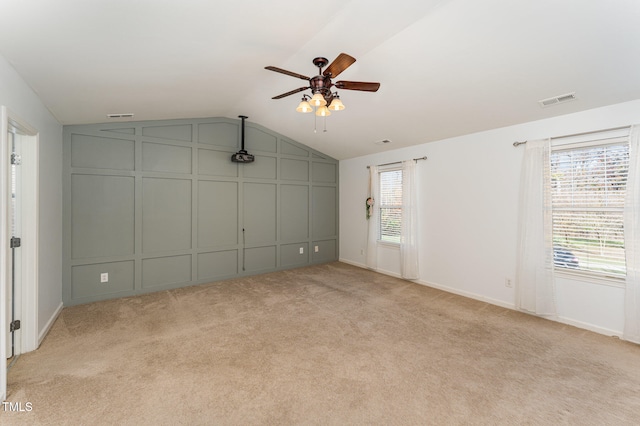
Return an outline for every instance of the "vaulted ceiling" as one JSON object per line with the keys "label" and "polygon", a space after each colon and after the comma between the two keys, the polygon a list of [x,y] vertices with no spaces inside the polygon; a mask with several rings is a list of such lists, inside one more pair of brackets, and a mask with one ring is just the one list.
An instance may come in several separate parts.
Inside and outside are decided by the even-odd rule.
{"label": "vaulted ceiling", "polygon": [[[584,110],[640,98],[640,2],[636,0],[370,0],[325,0],[316,3],[297,0],[245,0],[223,1],[199,0],[1,0],[0,5],[0,51],[62,124],[106,122],[108,113],[135,113],[134,120],[141,120],[248,115],[248,119],[334,157],[342,159]],[[381,81],[379,92],[339,91],[346,110],[334,113],[325,120],[295,112],[301,93],[273,101],[271,97],[305,85],[303,80],[263,69],[267,64],[309,76],[318,73],[311,60],[320,55],[332,60],[343,51],[358,59],[336,80]],[[576,100],[544,108],[537,101],[575,91]],[[375,143],[385,139],[393,141],[383,146]]]}

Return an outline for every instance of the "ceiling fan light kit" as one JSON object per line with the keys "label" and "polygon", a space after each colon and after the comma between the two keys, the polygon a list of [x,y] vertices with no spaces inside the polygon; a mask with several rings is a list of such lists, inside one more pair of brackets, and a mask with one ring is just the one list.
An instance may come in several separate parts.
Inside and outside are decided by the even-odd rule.
{"label": "ceiling fan light kit", "polygon": [[300,103],[296,109],[296,111],[302,113],[306,113],[313,112],[313,108],[309,102],[307,100],[308,95],[304,95]]}
{"label": "ceiling fan light kit", "polygon": [[344,105],[341,101],[337,93],[338,92],[336,92],[333,99],[331,103],[328,107],[329,110],[336,111],[340,111],[345,109]]}
{"label": "ceiling fan light kit", "polygon": [[304,94],[301,101],[295,111],[302,113],[308,113],[312,112],[315,107],[315,116],[325,117],[329,116],[332,111],[340,111],[345,109],[345,105],[342,102],[337,92],[332,92],[331,88],[334,87],[339,89],[376,92],[379,88],[381,83],[348,81],[339,81],[334,84],[331,79],[336,77],[357,60],[346,53],[341,53],[330,65],[328,60],[323,57],[317,57],[313,59],[313,63],[318,69],[318,75],[310,77],[273,66],[267,66],[265,69],[281,73],[308,81],[309,85],[273,97],[272,99],[280,99],[305,90],[311,90],[312,96]]}
{"label": "ceiling fan light kit", "polygon": [[331,113],[327,107],[325,106],[320,106],[316,111],[316,116],[326,117],[331,115]]}
{"label": "ceiling fan light kit", "polygon": [[327,102],[324,97],[320,92],[316,92],[312,97],[310,100],[310,104],[315,107],[321,107],[327,105]]}

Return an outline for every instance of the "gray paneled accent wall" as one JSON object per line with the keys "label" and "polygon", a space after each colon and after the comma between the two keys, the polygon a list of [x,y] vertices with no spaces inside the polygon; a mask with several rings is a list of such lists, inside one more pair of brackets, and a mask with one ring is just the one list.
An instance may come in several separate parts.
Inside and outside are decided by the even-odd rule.
{"label": "gray paneled accent wall", "polygon": [[198,119],[64,126],[64,159],[63,298],[65,305],[70,305],[167,289],[336,260],[338,256],[338,164],[336,160],[252,122],[246,121],[245,148],[257,158],[254,163],[241,164],[231,162],[231,155],[240,149],[240,120],[223,118]]}

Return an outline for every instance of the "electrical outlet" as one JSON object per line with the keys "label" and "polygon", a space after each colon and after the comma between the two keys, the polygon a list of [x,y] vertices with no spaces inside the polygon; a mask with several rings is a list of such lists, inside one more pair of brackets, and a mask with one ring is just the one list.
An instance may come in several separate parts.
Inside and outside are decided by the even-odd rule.
{"label": "electrical outlet", "polygon": [[512,288],[513,286],[512,287],[512,282],[511,278],[505,278],[505,287]]}
{"label": "electrical outlet", "polygon": [[299,254],[304,254],[304,249],[305,248],[301,247],[299,249]]}
{"label": "electrical outlet", "polygon": [[317,246],[314,246],[314,252],[317,252],[315,253],[319,252],[319,246],[315,245]]}
{"label": "electrical outlet", "polygon": [[109,274],[107,273],[101,273],[100,276],[100,282],[103,283],[107,283],[109,280]]}

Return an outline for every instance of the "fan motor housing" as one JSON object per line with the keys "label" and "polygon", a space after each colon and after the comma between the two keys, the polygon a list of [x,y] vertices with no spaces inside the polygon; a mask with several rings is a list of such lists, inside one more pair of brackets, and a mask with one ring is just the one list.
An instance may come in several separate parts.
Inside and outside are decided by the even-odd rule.
{"label": "fan motor housing", "polygon": [[329,76],[316,75],[310,79],[310,87],[313,93],[321,93],[329,105],[333,97],[330,89],[333,85]]}
{"label": "fan motor housing", "polygon": [[323,92],[328,91],[332,85],[330,78],[321,75],[317,75],[310,79],[310,86],[314,92],[319,91]]}

